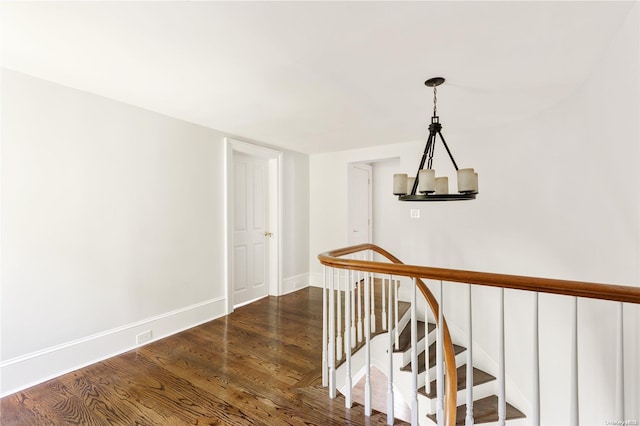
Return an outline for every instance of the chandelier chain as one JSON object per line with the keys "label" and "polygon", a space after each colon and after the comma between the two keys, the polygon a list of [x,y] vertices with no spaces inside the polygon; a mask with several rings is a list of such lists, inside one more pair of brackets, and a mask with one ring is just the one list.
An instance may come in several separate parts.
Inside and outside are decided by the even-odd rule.
{"label": "chandelier chain", "polygon": [[436,117],[437,115],[437,86],[433,86],[434,95],[433,102],[433,116]]}

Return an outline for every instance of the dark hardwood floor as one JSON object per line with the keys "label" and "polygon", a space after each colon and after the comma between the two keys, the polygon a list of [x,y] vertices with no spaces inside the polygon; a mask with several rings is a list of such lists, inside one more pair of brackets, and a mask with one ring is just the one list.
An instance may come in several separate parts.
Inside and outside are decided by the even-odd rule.
{"label": "dark hardwood floor", "polygon": [[371,417],[365,417],[362,405],[346,411],[342,395],[331,401],[327,389],[321,386],[322,303],[320,289],[308,288],[279,298],[269,297],[238,309],[232,314],[38,385],[0,400],[0,424],[4,426],[81,424],[90,425],[378,425],[385,424],[386,416],[375,411]]}

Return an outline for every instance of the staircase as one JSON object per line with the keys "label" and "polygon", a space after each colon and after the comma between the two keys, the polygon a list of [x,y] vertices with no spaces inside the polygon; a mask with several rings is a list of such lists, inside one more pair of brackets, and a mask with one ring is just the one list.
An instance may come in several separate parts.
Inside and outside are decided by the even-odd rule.
{"label": "staircase", "polygon": [[[492,392],[496,378],[490,374],[474,367],[473,372],[474,399],[473,410],[474,424],[498,422],[498,397]],[[466,348],[454,343],[457,365],[457,381],[458,399],[464,401],[464,391],[466,387],[466,358],[464,354]],[[428,323],[430,337],[429,341],[434,341],[429,346],[429,367],[432,371],[429,377],[435,377],[436,351],[435,334],[436,324]],[[410,327],[405,326],[400,335],[400,347],[394,352],[404,354],[409,354],[411,349],[410,340]],[[434,403],[436,399],[436,380],[431,380],[431,391],[427,392],[426,385],[419,388],[418,393]],[[506,420],[525,418],[523,413],[507,402]],[[460,404],[457,409],[456,424],[465,425],[466,404]],[[420,376],[426,372],[425,351],[423,350],[418,357]],[[418,320],[419,341],[425,338],[425,323]],[[399,371],[411,375],[411,367],[410,362],[401,367]],[[427,416],[435,423],[436,419],[435,413]],[[432,408],[431,412],[435,412],[435,403]]]}
{"label": "staircase", "polygon": [[[436,404],[436,379],[431,381],[430,391],[426,390],[426,346],[425,334],[429,342],[429,377],[436,378],[436,345],[435,341],[436,325],[428,322],[428,335],[423,321],[418,321],[418,384],[423,383],[418,390],[418,397],[420,409],[420,417],[427,417],[420,420],[421,424],[436,424],[436,418]],[[400,331],[397,346],[394,351],[394,383],[406,402],[410,400],[411,390],[399,388],[402,383],[409,383],[411,375],[411,333],[409,319],[410,315],[408,302],[398,301],[398,322]],[[498,398],[495,394],[495,385],[496,379],[493,375],[473,367],[473,389],[474,401],[473,408],[474,424],[498,423]],[[458,402],[462,402],[457,408],[456,425],[464,425],[466,413],[465,395],[466,383],[466,348],[460,345],[453,344],[456,357]],[[375,331],[372,335],[372,359],[386,357],[386,349],[380,354],[375,354],[375,349],[383,347],[373,343],[376,339],[388,339],[387,331],[382,329],[382,282],[376,278],[373,283],[375,306]],[[526,415],[507,402],[506,420],[524,419]],[[339,376],[344,375],[344,351],[340,358],[337,370]],[[352,357],[357,358],[359,350],[364,346],[364,339],[357,343],[352,352]],[[387,383],[375,384],[384,388],[378,389],[378,393],[386,392]],[[340,298],[344,301],[344,292],[340,292]],[[354,402],[365,403],[354,398]],[[362,294],[360,303],[364,303]]]}
{"label": "staircase", "polygon": [[[629,397],[625,395],[625,330],[625,312],[628,304],[640,305],[640,287],[523,276],[406,264],[381,247],[367,243],[333,250],[317,255],[323,268],[323,312],[322,380],[332,399],[338,390],[345,395],[345,405],[348,410],[355,401],[352,390],[361,385],[357,382],[364,376],[364,411],[367,416],[373,415],[373,393],[382,389],[381,402],[387,401],[387,424],[394,424],[398,400],[411,402],[410,420],[413,425],[433,424],[434,400],[432,375],[433,361],[419,369],[418,353],[424,362],[428,353],[433,354],[433,325],[421,324],[428,329],[419,337],[417,322],[421,315],[416,308],[423,299],[431,311],[426,317],[436,316],[438,325],[438,349],[442,348],[442,360],[438,359],[438,370],[446,371],[444,396],[436,401],[445,417],[437,419],[445,425],[465,424],[467,394],[473,392],[473,423],[495,423],[499,406],[499,425],[541,424],[541,414],[548,418],[546,424],[577,424],[585,421],[580,408],[579,388],[581,380],[591,384],[589,389],[601,396],[588,400],[586,422],[595,424],[603,421],[601,413],[606,412],[608,418],[624,423],[629,410],[624,403]],[[490,319],[497,332],[497,364],[480,349],[481,356],[471,357],[472,347],[455,346],[445,320],[441,315],[440,303],[423,280],[440,281],[440,295],[445,287],[467,286],[467,297],[456,298],[457,308],[467,310],[467,330],[471,331],[473,298],[471,288],[499,288],[495,302],[498,318]],[[615,350],[605,352],[617,360],[607,367],[615,370],[615,380],[595,381],[589,375],[579,374],[578,363],[579,356],[578,335],[579,323],[578,306],[585,300],[595,300],[608,304],[613,311],[606,314],[618,325],[601,333],[609,338],[615,329]],[[532,341],[530,367],[520,362],[514,368],[530,368],[532,390],[527,397],[507,382],[509,364],[505,363],[505,289],[518,294],[532,294],[531,307]],[[403,298],[411,299],[410,314],[395,312],[399,303],[393,300],[393,322],[389,317],[392,308],[387,308],[387,319],[391,327],[380,327],[380,284],[375,278],[391,281],[403,280],[403,288],[410,291]],[[555,360],[541,362],[539,337],[546,332],[556,332],[556,326],[563,327],[569,341],[568,364],[556,365]],[[349,300],[363,304],[364,322],[358,309],[358,332],[363,322],[368,336],[364,348],[342,352],[342,342],[349,344],[353,331],[341,335],[338,329],[353,330],[351,312],[340,313],[341,290]],[[568,317],[556,320],[541,331],[539,300],[541,294],[545,295],[543,302],[547,309],[558,305],[548,303],[562,301]],[[376,304],[373,310],[359,292],[353,291],[354,283],[359,285],[365,282],[364,289],[374,287],[372,299]],[[470,368],[469,389],[464,390],[467,358],[472,358],[493,373]],[[541,412],[541,393],[552,399],[557,408]],[[570,380],[569,393],[556,386],[556,375],[559,380],[566,376]],[[526,406],[528,417],[508,404],[507,400]],[[396,299],[395,285],[388,285],[387,300]],[[541,370],[551,371],[551,379],[541,383]],[[404,334],[402,345],[395,344],[396,330]],[[601,310],[583,308],[579,311],[585,310],[597,317]],[[408,316],[411,323],[411,339],[407,338]],[[346,356],[346,368],[337,365]],[[415,366],[410,373],[406,370],[411,363]],[[424,389],[426,379],[430,381],[428,389]],[[379,373],[374,382],[374,373],[377,369]],[[368,334],[369,321],[373,330]],[[386,329],[395,328],[392,335]],[[470,337],[462,337],[466,343]]]}

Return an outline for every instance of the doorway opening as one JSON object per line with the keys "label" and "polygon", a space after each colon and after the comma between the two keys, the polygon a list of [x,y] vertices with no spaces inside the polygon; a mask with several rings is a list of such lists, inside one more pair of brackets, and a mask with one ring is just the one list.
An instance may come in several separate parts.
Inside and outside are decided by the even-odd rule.
{"label": "doorway opening", "polygon": [[371,165],[366,163],[350,163],[348,166],[348,245],[355,245],[373,242],[373,219],[372,215],[373,199],[372,183],[373,175],[373,170]]}

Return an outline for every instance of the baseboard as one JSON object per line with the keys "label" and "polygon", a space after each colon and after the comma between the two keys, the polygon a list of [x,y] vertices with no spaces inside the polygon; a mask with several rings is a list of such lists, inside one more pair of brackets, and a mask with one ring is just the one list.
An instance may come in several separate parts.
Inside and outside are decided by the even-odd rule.
{"label": "baseboard", "polygon": [[[0,363],[0,398],[75,370],[136,348],[225,315],[226,299],[222,297],[209,300],[110,330],[7,360]],[[150,338],[142,344],[136,343],[138,334],[151,332]]]}
{"label": "baseboard", "polygon": [[309,286],[309,272],[301,274],[286,278],[283,279],[280,295],[288,294]]}

